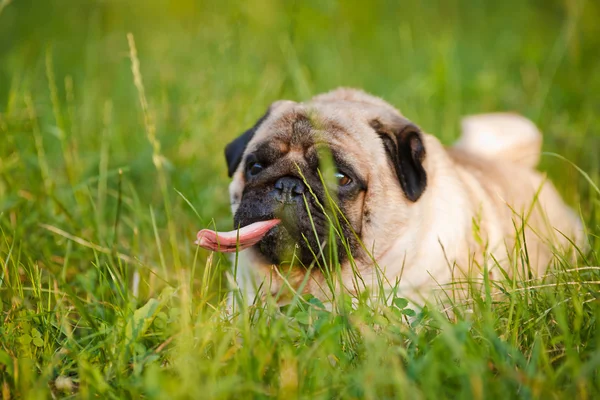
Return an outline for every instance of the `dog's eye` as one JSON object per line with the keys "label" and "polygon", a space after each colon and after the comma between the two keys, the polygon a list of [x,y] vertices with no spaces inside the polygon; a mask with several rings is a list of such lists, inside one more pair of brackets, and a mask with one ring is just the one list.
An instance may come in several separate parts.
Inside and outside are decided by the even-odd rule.
{"label": "dog's eye", "polygon": [[247,175],[251,177],[258,175],[264,168],[260,163],[256,162],[248,164],[246,171],[247,171]]}
{"label": "dog's eye", "polygon": [[349,185],[352,181],[352,179],[346,175],[340,172],[337,172],[335,175],[336,178],[339,186],[345,186]]}

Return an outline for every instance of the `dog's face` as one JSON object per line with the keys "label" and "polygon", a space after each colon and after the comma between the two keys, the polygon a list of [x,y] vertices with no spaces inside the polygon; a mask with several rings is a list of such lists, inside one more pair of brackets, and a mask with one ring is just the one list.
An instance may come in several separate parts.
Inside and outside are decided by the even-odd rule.
{"label": "dog's face", "polygon": [[[350,253],[356,260],[364,256],[364,251],[384,252],[407,224],[410,206],[418,201],[426,188],[428,178],[424,167],[425,151],[423,137],[419,129],[388,104],[379,99],[360,92],[343,89],[316,97],[308,103],[296,103],[289,101],[275,102],[256,124],[226,147],[225,153],[232,182],[230,192],[235,228],[243,227],[255,222],[278,218],[282,222],[273,228],[251,249],[256,259],[265,264],[299,263],[307,267],[315,261],[326,261],[333,256],[342,264]],[[329,154],[334,164],[333,176],[323,176],[324,154]],[[331,234],[331,218],[337,208],[342,214],[333,225],[339,234]],[[332,252],[333,241],[337,250]],[[336,205],[329,203],[333,197]]]}

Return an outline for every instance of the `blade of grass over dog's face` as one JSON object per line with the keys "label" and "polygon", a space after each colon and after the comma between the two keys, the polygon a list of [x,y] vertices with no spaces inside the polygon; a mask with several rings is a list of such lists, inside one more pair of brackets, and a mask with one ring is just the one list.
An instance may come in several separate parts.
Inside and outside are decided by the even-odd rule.
{"label": "blade of grass over dog's face", "polygon": [[327,145],[321,145],[317,144],[317,149],[319,160],[319,168],[323,182],[323,183],[328,190],[327,191],[332,199],[336,200],[337,194],[337,184],[338,186],[337,177],[339,171],[336,166],[334,160],[331,150]]}

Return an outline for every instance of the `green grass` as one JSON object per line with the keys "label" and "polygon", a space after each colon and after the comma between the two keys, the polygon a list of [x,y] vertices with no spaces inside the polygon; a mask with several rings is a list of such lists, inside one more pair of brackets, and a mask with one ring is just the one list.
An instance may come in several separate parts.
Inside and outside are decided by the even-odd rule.
{"label": "green grass", "polygon": [[[600,268],[576,268],[600,264],[600,193],[593,187],[599,183],[600,117],[600,5],[594,1],[426,1],[421,3],[251,0],[243,2],[144,1],[0,1],[0,392],[4,398],[96,397],[101,398],[293,398],[594,398],[600,394]],[[231,227],[223,146],[254,122],[274,99],[300,100],[340,85],[360,87],[384,98],[425,129],[450,144],[457,136],[462,114],[513,109],[534,120],[545,134],[544,151],[557,153],[576,164],[587,177],[564,159],[545,155],[541,165],[587,225],[591,250],[575,264],[557,259],[548,278],[502,283],[469,300],[472,310],[450,318],[435,309],[424,310],[408,322],[404,300],[397,299],[394,307],[360,305],[329,313],[314,298],[280,310],[271,305],[241,309],[236,317],[222,314],[229,265],[225,258],[194,247],[195,231],[206,226]],[[133,35],[140,65],[133,68],[128,33]]]}

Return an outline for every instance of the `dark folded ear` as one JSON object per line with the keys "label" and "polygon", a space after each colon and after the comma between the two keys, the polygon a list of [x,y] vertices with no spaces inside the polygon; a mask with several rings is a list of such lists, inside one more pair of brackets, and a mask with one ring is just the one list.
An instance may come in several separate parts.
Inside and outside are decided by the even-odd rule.
{"label": "dark folded ear", "polygon": [[392,124],[384,125],[377,119],[371,121],[371,125],[379,135],[383,142],[386,153],[395,171],[400,183],[402,189],[409,200],[413,202],[417,201],[425,190],[427,185],[427,175],[423,166],[423,162],[426,156],[426,152],[423,142],[423,136],[419,128],[404,118],[398,117]]}
{"label": "dark folded ear", "polygon": [[228,176],[232,177],[234,173],[237,169],[242,159],[243,154],[248,144],[260,126],[269,116],[271,109],[270,107],[265,114],[249,129],[237,138],[228,144],[225,148],[225,156],[228,168]]}

